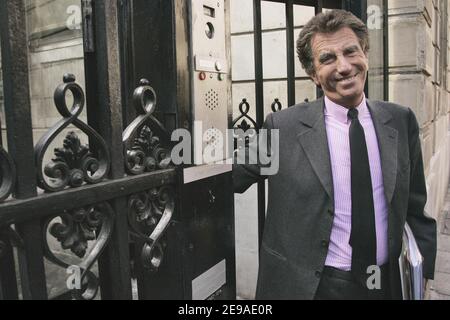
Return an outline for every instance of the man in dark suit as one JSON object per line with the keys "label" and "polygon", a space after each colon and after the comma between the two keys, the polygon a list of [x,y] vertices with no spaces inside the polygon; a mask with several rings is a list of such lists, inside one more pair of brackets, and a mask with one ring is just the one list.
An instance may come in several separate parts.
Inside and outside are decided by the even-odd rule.
{"label": "man in dark suit", "polygon": [[253,183],[268,178],[268,207],[261,249],[256,299],[401,299],[400,275],[398,261],[401,249],[403,229],[407,221],[412,230],[424,259],[424,278],[433,279],[436,250],[436,222],[425,214],[426,190],[417,119],[409,108],[386,102],[370,101],[364,95],[364,85],[367,77],[369,44],[368,31],[364,23],[350,13],[342,10],[334,10],[316,16],[304,27],[297,41],[297,51],[303,67],[312,79],[323,90],[325,97],[312,102],[300,104],[268,116],[264,125],[267,130],[278,129],[279,137],[278,173],[267,176],[261,173],[262,165],[239,164],[233,165],[233,177],[236,192],[243,192]]}

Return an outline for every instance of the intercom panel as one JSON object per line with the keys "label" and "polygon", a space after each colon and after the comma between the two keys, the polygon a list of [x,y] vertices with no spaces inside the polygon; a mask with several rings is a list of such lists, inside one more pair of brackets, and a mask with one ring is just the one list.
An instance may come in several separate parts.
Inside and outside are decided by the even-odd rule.
{"label": "intercom panel", "polygon": [[192,116],[194,123],[193,129],[194,137],[194,164],[210,163],[228,158],[226,152],[228,120],[228,102],[229,60],[227,62],[226,39],[225,4],[224,0],[191,0],[191,49],[192,103]]}

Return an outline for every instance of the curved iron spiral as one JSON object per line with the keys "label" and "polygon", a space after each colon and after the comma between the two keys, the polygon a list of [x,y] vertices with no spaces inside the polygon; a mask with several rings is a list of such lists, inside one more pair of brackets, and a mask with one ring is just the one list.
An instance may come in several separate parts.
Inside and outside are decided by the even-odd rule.
{"label": "curved iron spiral", "polygon": [[[110,158],[108,149],[104,140],[99,134],[88,125],[77,118],[83,110],[84,104],[84,93],[80,86],[75,82],[75,76],[70,74],[65,74],[63,79],[64,83],[58,86],[54,94],[54,101],[57,109],[63,118],[58,122],[48,131],[41,138],[35,147],[35,154],[38,176],[38,186],[43,189],[50,192],[60,191],[69,185],[72,187],[80,187],[84,182],[92,184],[102,181],[109,171],[110,163]],[[75,132],[70,132],[66,137],[63,148],[55,149],[55,158],[42,169],[45,152],[56,136],[71,124],[72,124],[88,135],[91,146],[82,146]],[[66,102],[66,92],[71,90],[74,100],[71,110],[68,109]]]}

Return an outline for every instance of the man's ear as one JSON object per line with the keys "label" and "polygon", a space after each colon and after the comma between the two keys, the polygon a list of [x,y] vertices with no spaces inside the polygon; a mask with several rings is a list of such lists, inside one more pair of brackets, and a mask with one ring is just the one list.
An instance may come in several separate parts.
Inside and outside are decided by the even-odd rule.
{"label": "man's ear", "polygon": [[319,80],[318,82],[318,78],[315,72],[314,71],[311,75],[310,73],[310,77],[314,83],[318,86],[321,86]]}
{"label": "man's ear", "polygon": [[369,66],[369,53],[366,49],[366,51],[364,51],[365,59],[366,57],[367,69]]}

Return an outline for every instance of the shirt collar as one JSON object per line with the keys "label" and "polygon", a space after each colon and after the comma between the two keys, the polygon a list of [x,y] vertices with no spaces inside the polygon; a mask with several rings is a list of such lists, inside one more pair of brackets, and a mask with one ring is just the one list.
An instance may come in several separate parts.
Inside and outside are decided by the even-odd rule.
{"label": "shirt collar", "polygon": [[[325,116],[328,116],[334,118],[338,121],[343,123],[348,124],[349,122],[347,114],[349,109],[337,104],[332,101],[326,96],[324,97],[325,105]],[[367,108],[366,98],[364,94],[362,102],[356,107],[358,111],[358,119],[369,115],[368,106]]]}

